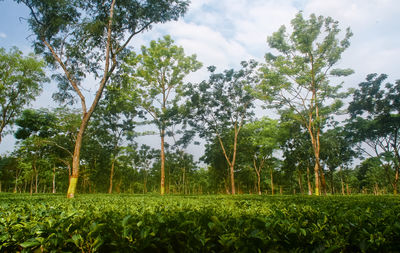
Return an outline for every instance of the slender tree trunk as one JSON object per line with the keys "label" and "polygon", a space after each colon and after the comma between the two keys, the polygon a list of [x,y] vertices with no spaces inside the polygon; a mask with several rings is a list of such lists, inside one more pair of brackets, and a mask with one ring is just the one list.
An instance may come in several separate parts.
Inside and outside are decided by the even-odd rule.
{"label": "slender tree trunk", "polygon": [[328,194],[327,193],[327,187],[325,178],[325,174],[323,170],[322,166],[319,165],[320,173],[321,185],[321,189],[324,195]]}
{"label": "slender tree trunk", "polygon": [[345,195],[345,190],[343,176],[342,169],[343,168],[339,167],[339,171],[341,175],[340,178],[341,176],[341,187],[342,195]]}
{"label": "slender tree trunk", "polygon": [[33,169],[35,177],[35,193],[38,193],[38,173],[35,162],[34,160],[32,167],[33,165]]}
{"label": "slender tree trunk", "polygon": [[273,172],[272,168],[270,168],[270,172],[271,184],[271,195],[274,195],[274,187],[273,176]]}
{"label": "slender tree trunk", "polygon": [[30,191],[30,195],[34,194],[33,193],[33,180],[34,176],[33,172],[31,176]]}
{"label": "slender tree trunk", "polygon": [[396,166],[395,177],[395,179],[393,185],[393,194],[396,195],[397,195],[398,191],[397,190],[397,186],[399,179],[399,166]]}
{"label": "slender tree trunk", "polygon": [[302,176],[300,170],[298,170],[298,180],[300,192],[302,195],[304,194],[303,189]]}
{"label": "slender tree trunk", "polygon": [[331,194],[334,194],[334,170],[331,170],[331,179],[330,177],[331,181],[330,179],[331,183]]}
{"label": "slender tree trunk", "polygon": [[319,176],[319,169],[317,163],[315,163],[314,171],[315,181],[315,195],[318,195],[316,196],[320,195],[320,191]]}
{"label": "slender tree trunk", "polygon": [[183,167],[183,173],[182,178],[183,190],[183,194],[186,194],[186,185],[185,182],[186,184],[185,180],[186,170],[184,165]]}
{"label": "slender tree trunk", "polygon": [[[18,181],[19,176],[18,175],[18,170],[16,170],[15,181],[15,186],[13,192],[13,193],[17,193]],[[1,180],[0,182],[0,193],[1,191]]]}
{"label": "slender tree trunk", "polygon": [[160,191],[161,195],[164,195],[165,193],[165,160],[164,145],[164,141],[165,129],[161,129],[161,178]]}
{"label": "slender tree trunk", "polygon": [[113,185],[113,179],[115,164],[115,158],[113,158],[111,166],[110,176],[109,183],[109,188],[108,193],[110,194],[112,193]]}
{"label": "slender tree trunk", "polygon": [[53,166],[53,173],[52,188],[52,193],[55,194],[56,192],[56,168],[57,167]]}
{"label": "slender tree trunk", "polygon": [[312,195],[312,189],[310,177],[310,171],[308,165],[307,168],[307,181],[308,191],[308,195]]}
{"label": "slender tree trunk", "polygon": [[234,168],[236,159],[237,145],[238,133],[239,135],[240,127],[239,130],[236,122],[234,127],[235,131],[234,140],[233,153],[232,160],[230,168],[231,189],[231,194],[234,195],[235,195],[235,187],[234,172]]}

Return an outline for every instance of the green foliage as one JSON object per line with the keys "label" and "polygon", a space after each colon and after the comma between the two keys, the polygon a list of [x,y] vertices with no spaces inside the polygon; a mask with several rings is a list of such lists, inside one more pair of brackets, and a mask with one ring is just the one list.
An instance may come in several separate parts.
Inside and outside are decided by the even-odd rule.
{"label": "green foliage", "polygon": [[[395,84],[389,83],[383,84],[387,77],[384,73],[380,75],[374,74],[369,74],[364,82],[359,84],[359,88],[354,92],[353,99],[348,108],[351,117],[348,121],[346,126],[351,134],[352,142],[358,145],[359,149],[371,157],[376,157],[381,162],[382,166],[386,171],[386,175],[390,180],[396,193],[398,177],[393,174],[398,175],[400,168],[400,154],[399,150],[400,146],[399,138],[400,130],[400,112],[399,108],[400,88],[400,81],[396,81]],[[396,173],[391,173],[392,169]]]}
{"label": "green foliage", "polygon": [[3,131],[6,126],[13,124],[16,117],[18,117],[23,108],[35,99],[40,93],[42,89],[42,84],[48,81],[44,72],[44,62],[39,60],[34,55],[24,56],[21,51],[14,47],[8,53],[4,48],[0,48],[0,130],[0,142],[3,135]]}
{"label": "green foliage", "polygon": [[203,65],[196,60],[196,55],[186,56],[182,47],[175,45],[170,36],[165,36],[161,39],[151,41],[149,47],[142,46],[141,50],[141,54],[137,55],[133,53],[126,58],[124,67],[128,80],[129,91],[137,99],[140,106],[145,109],[153,120],[152,122],[159,128],[160,132],[173,124],[173,118],[179,118],[178,102],[181,102],[184,85],[184,78],[192,72],[196,72]]}
{"label": "green foliage", "polygon": [[379,197],[370,196],[336,197],[328,197],[324,198],[291,196],[278,197],[252,196],[178,196],[162,197],[158,196],[98,195],[81,195],[73,201],[65,201],[62,196],[37,195],[33,197],[22,195],[1,194],[0,210],[0,250],[5,251],[25,251],[114,252],[167,252],[263,252],[268,251],[291,252],[295,251],[316,252],[338,251],[377,252],[383,251],[391,252],[400,250],[398,243],[400,228],[398,210],[400,206],[399,198],[391,196]]}

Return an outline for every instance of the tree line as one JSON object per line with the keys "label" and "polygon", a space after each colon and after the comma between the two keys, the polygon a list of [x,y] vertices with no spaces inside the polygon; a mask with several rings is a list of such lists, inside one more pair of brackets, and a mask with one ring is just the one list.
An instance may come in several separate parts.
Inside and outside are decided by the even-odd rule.
{"label": "tree line", "polygon": [[[127,46],[134,36],[149,29],[155,24],[177,19],[185,13],[189,3],[185,1],[80,1],[18,1],[30,9],[28,21],[31,31],[35,34],[34,49],[41,59],[34,55],[24,56],[18,49],[0,50],[1,63],[1,136],[8,134],[2,130],[14,124],[14,135],[18,142],[13,152],[0,158],[0,190],[19,192],[67,192],[67,198],[73,198],[77,187],[82,192],[177,193],[181,194],[206,193],[304,194],[397,193],[399,174],[398,116],[400,83],[385,83],[387,75],[370,74],[354,89],[344,91],[339,80],[353,73],[352,69],[340,69],[336,67],[344,51],[350,46],[351,30],[340,31],[338,22],[329,17],[310,15],[307,20],[300,11],[291,22],[290,33],[284,25],[267,39],[271,52],[266,53],[264,62],[249,60],[241,62],[239,69],[218,70],[213,66],[208,66],[209,78],[199,83],[187,82],[188,76],[202,67],[195,55],[187,56],[169,35],[153,41],[136,52]],[[50,81],[44,70],[45,66],[52,67],[52,79],[57,82],[59,89],[52,98],[63,106],[51,109],[23,109],[39,95],[44,83]],[[205,144],[205,154],[201,159],[205,166],[196,161],[188,151],[188,145],[198,144],[200,138]],[[150,134],[159,135],[159,148],[138,144],[138,137]],[[89,105],[88,79],[94,79],[97,83],[95,96]],[[80,109],[76,106],[64,107],[80,103]]]}

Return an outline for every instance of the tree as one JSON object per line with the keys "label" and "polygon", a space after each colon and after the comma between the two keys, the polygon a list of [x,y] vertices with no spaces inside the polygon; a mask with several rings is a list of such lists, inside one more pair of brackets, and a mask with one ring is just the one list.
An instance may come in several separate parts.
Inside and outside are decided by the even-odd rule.
{"label": "tree", "polygon": [[14,47],[7,53],[4,48],[0,48],[0,116],[0,144],[4,134],[3,132],[6,126],[13,124],[16,117],[18,117],[23,108],[35,99],[37,95],[39,95],[42,89],[42,84],[48,81],[44,71],[45,62],[38,60],[32,53],[28,56],[24,57],[21,51]]}
{"label": "tree", "polygon": [[304,193],[303,186],[303,175],[306,174],[308,191],[308,195],[312,195],[312,190],[310,168],[314,162],[311,142],[309,140],[309,135],[303,125],[298,120],[295,113],[291,109],[280,111],[280,147],[283,153],[283,157],[282,170],[286,172],[286,174],[293,174],[296,170],[298,177],[298,182],[300,193]]}
{"label": "tree", "polygon": [[[68,198],[74,198],[79,173],[80,155],[83,136],[92,115],[101,97],[106,84],[119,64],[119,59],[128,53],[126,47],[135,35],[151,28],[152,24],[175,20],[185,13],[189,2],[182,0],[163,0],[157,1],[147,0],[143,1],[123,0],[95,1],[97,0],[83,1],[76,0],[72,1],[61,0],[57,1],[49,0],[42,1],[32,0],[15,0],[19,3],[25,4],[30,10],[28,21],[30,28],[36,36],[34,43],[35,51],[43,55],[48,63],[55,67],[62,68],[62,74],[56,75],[60,89],[59,93],[55,94],[55,98],[61,101],[71,101],[71,91],[77,95],[81,104],[82,119],[75,143],[72,167],[72,173],[67,194]],[[97,90],[91,105],[87,107],[87,96],[83,84],[88,84],[87,77],[93,77],[98,81]]]}
{"label": "tree", "polygon": [[139,55],[132,54],[126,61],[126,65],[132,87],[133,93],[139,95],[140,105],[152,118],[152,122],[156,125],[159,131],[161,142],[161,182],[160,187],[161,195],[165,194],[165,135],[167,127],[171,126],[171,118],[176,117],[178,104],[182,97],[184,78],[189,74],[199,69],[203,65],[195,59],[197,55],[185,56],[183,48],[173,44],[173,41],[170,36],[166,36],[158,41],[151,41],[148,48],[143,46]]}
{"label": "tree", "polygon": [[[192,115],[192,123],[200,133],[200,137],[206,137],[210,142],[217,138],[229,168],[231,188],[231,194],[235,194],[235,189],[234,172],[237,150],[238,136],[245,121],[253,115],[252,109],[254,106],[254,97],[249,88],[255,83],[256,77],[254,74],[257,64],[255,61],[243,62],[241,63],[242,67],[238,72],[232,69],[226,70],[222,73],[214,73],[216,69],[214,66],[207,67],[211,74],[208,81],[203,81],[198,85],[189,85],[187,91],[187,95],[190,99],[187,105],[188,110],[188,114]],[[229,151],[224,143],[224,133],[228,133],[233,130],[233,145]]]}
{"label": "tree", "polygon": [[[321,160],[325,163],[329,170],[330,174],[331,189],[331,193],[334,194],[334,173],[337,168],[350,163],[355,156],[356,156],[356,152],[352,148],[352,144],[350,140],[347,132],[343,127],[337,126],[337,121],[333,126],[333,128],[328,130],[322,134],[321,141]],[[341,179],[342,183],[343,185],[343,179]]]}
{"label": "tree", "polygon": [[122,89],[118,85],[112,84],[107,87],[105,98],[100,102],[98,107],[93,116],[92,130],[93,134],[92,135],[103,147],[109,151],[111,161],[108,193],[112,194],[113,186],[113,178],[115,170],[115,165],[119,156],[124,149],[123,144],[127,138],[131,140],[135,134],[133,130],[135,126],[134,118],[137,114],[136,108],[136,104],[138,100],[136,96],[130,96]]}
{"label": "tree", "polygon": [[309,20],[305,20],[301,12],[291,21],[293,32],[289,36],[284,25],[268,39],[268,43],[271,48],[277,50],[280,54],[276,56],[270,53],[265,54],[266,65],[261,68],[263,75],[263,82],[258,86],[260,97],[275,104],[272,105],[279,108],[289,108],[296,112],[298,119],[308,131],[312,145],[315,159],[314,173],[315,177],[315,194],[320,195],[319,177],[324,183],[324,177],[320,165],[320,134],[326,119],[342,105],[341,99],[344,94],[339,92],[341,85],[332,85],[329,80],[329,76],[345,76],[354,72],[349,69],[331,69],[339,61],[342,53],[350,46],[349,39],[352,35],[348,27],[343,39],[338,38],[339,33],[338,22],[329,17],[325,18],[321,16],[317,17],[312,13]]}
{"label": "tree", "polygon": [[[349,105],[348,110],[351,116],[347,125],[352,134],[353,142],[358,144],[359,150],[371,157],[377,157],[385,170],[387,175],[390,179],[393,189],[395,195],[397,193],[400,165],[400,152],[399,154],[400,145],[400,80],[396,81],[395,84],[387,83],[383,86],[383,82],[387,79],[387,75],[383,74],[379,75],[375,74],[368,74],[366,81],[359,84],[359,89],[354,91],[353,100]],[[391,172],[392,168],[394,170],[393,177]]]}
{"label": "tree", "polygon": [[273,158],[273,154],[279,147],[279,142],[278,135],[279,137],[278,121],[267,118],[262,118],[262,119],[249,123],[245,125],[243,130],[249,132],[248,140],[253,148],[253,150],[248,150],[247,156],[251,155],[254,170],[257,176],[257,190],[259,195],[261,195],[261,173],[263,168],[268,167],[270,168],[271,181],[272,195],[273,193],[273,166],[269,166],[272,162]]}

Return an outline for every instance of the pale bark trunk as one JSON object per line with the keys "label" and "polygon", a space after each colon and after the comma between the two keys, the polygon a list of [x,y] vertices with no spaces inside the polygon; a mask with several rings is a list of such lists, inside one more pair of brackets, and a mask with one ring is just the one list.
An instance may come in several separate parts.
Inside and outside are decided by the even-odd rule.
{"label": "pale bark trunk", "polygon": [[393,185],[393,194],[396,195],[397,195],[398,191],[397,190],[397,186],[399,178],[399,168],[400,167],[396,166],[395,179]]}
{"label": "pale bark trunk", "polygon": [[34,194],[33,193],[33,180],[34,176],[33,172],[31,176],[30,189],[30,195]]}
{"label": "pale bark trunk", "polygon": [[320,195],[320,191],[319,176],[319,171],[317,163],[315,163],[314,171],[315,181],[315,195],[318,195],[316,196]]}
{"label": "pale bark trunk", "polygon": [[69,181],[69,185],[67,193],[67,198],[74,198],[76,190],[79,175],[80,155],[81,148],[83,137],[84,132],[86,128],[89,119],[90,118],[85,115],[82,120],[78,134],[76,139],[73,156],[72,165],[72,173]]}
{"label": "pale bark trunk", "polygon": [[56,192],[56,168],[54,165],[53,169],[53,173],[52,188],[52,193],[55,194]]}
{"label": "pale bark trunk", "polygon": [[332,169],[331,174],[331,181],[330,179],[331,183],[331,194],[334,194],[334,189],[335,191],[334,186],[334,172]]}
{"label": "pale bark trunk", "polygon": [[233,153],[232,160],[230,168],[230,170],[231,176],[230,174],[231,182],[231,191],[232,195],[235,195],[235,187],[234,172],[234,168],[236,159],[237,145],[237,140],[239,132],[239,130],[237,124],[235,124],[234,129],[235,129],[234,142]]}
{"label": "pale bark trunk", "polygon": [[33,162],[33,167],[35,178],[35,193],[38,193],[38,172],[36,166],[35,162],[34,164]]}
{"label": "pale bark trunk", "polygon": [[300,171],[298,171],[298,180],[300,192],[303,196],[303,189],[302,176]]}
{"label": "pale bark trunk", "polygon": [[343,175],[341,167],[339,167],[339,171],[341,175],[341,187],[342,195],[345,195],[345,190],[343,178]]}
{"label": "pale bark trunk", "polygon": [[272,168],[270,168],[270,172],[271,184],[271,195],[274,195],[274,187],[273,176],[273,172]]}
{"label": "pale bark trunk", "polygon": [[[18,182],[19,174],[17,169],[16,171],[15,180],[15,184],[14,191],[12,192],[17,193],[18,189]],[[1,180],[0,183],[0,192],[2,191],[1,188]],[[21,174],[21,171],[20,172]]]}
{"label": "pale bark trunk", "polygon": [[113,158],[111,166],[110,177],[109,184],[109,188],[108,193],[110,194],[112,193],[113,185],[113,179],[115,164],[115,159]]}
{"label": "pale bark trunk", "polygon": [[312,195],[312,189],[310,177],[310,171],[308,165],[307,168],[307,181],[308,191],[308,195]]}
{"label": "pale bark trunk", "polygon": [[164,144],[164,139],[165,131],[163,128],[161,131],[161,178],[160,191],[161,195],[164,195],[165,193],[165,161]]}

